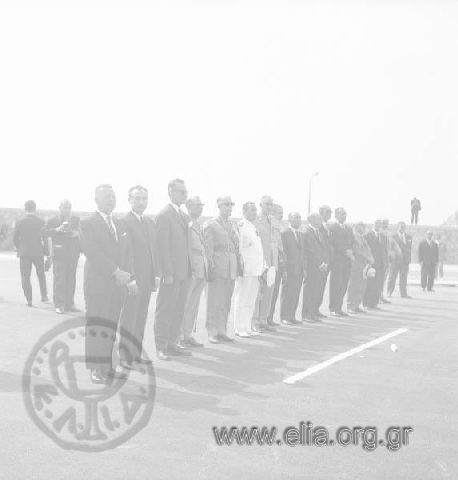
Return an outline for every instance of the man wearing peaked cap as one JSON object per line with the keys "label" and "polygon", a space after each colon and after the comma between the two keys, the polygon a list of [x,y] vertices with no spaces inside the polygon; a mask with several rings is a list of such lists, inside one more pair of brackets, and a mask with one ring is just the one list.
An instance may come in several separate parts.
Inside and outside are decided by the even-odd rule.
{"label": "man wearing peaked cap", "polygon": [[230,219],[234,203],[229,195],[217,198],[219,213],[217,218],[208,221],[204,228],[204,238],[208,253],[209,269],[206,326],[210,343],[230,342],[234,340],[227,336],[227,324],[235,282],[238,271],[238,264],[237,260],[239,245],[238,237]]}

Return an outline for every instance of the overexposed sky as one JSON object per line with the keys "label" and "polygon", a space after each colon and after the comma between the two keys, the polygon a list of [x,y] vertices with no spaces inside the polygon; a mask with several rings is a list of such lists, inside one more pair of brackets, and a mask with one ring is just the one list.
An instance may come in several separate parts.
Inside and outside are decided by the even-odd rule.
{"label": "overexposed sky", "polygon": [[347,208],[351,220],[388,216],[393,221],[409,217],[410,199],[416,194],[423,202],[420,221],[440,225],[458,206],[456,193],[458,146],[458,2],[450,1],[262,1],[198,0],[183,3],[170,0],[162,2],[13,2],[0,4],[0,207],[21,206],[26,199],[33,197],[41,208],[55,208],[61,198],[70,197],[76,210],[93,209],[93,188],[100,183],[112,183],[118,194],[118,210],[127,210],[127,188],[141,182],[150,189],[150,213],[159,210],[167,200],[167,181],[177,176],[185,179],[190,193],[199,194],[207,204],[204,214],[215,214],[215,197],[230,193],[236,202],[234,214],[240,216],[242,203],[269,193],[288,210],[306,212],[308,179],[315,170],[312,207],[323,203]]}

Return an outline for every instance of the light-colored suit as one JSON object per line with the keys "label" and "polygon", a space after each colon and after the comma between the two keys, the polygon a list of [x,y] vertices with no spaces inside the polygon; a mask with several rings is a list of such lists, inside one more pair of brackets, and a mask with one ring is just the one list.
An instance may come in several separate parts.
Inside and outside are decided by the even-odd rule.
{"label": "light-colored suit", "polygon": [[208,265],[207,256],[202,228],[198,221],[192,220],[189,225],[188,238],[189,254],[192,276],[189,282],[189,288],[185,306],[184,320],[182,331],[184,339],[191,339],[197,318],[201,298],[207,279]]}
{"label": "light-colored suit", "polygon": [[[261,214],[254,223],[261,239],[266,266],[268,267],[272,266],[278,269],[278,244],[272,223],[271,217]],[[252,326],[256,329],[260,326],[267,326],[267,319],[270,312],[273,290],[273,286],[269,287],[264,279],[261,279],[258,294],[255,305],[255,310],[252,319]]]}
{"label": "light-colored suit", "polygon": [[231,222],[217,218],[207,222],[204,228],[204,236],[209,262],[209,270],[207,304],[207,312],[206,327],[210,337],[217,335],[226,335],[227,329],[227,322],[230,310],[235,281],[237,274],[237,263],[238,237]]}
{"label": "light-colored suit", "polygon": [[236,283],[234,320],[235,332],[239,334],[246,334],[251,332],[251,321],[254,310],[259,287],[259,278],[262,274],[265,268],[264,254],[261,239],[253,223],[243,218],[238,224],[240,245],[240,254],[242,258],[244,267],[242,277],[238,277]]}

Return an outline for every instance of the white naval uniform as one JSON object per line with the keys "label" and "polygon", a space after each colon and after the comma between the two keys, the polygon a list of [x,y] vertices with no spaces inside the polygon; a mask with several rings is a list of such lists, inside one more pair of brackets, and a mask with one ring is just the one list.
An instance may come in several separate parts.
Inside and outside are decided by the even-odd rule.
{"label": "white naval uniform", "polygon": [[240,253],[242,257],[244,266],[242,277],[238,277],[236,281],[235,302],[234,325],[236,334],[243,335],[251,334],[251,321],[259,288],[259,279],[266,267],[261,239],[253,223],[243,218],[238,224],[240,245],[239,244]]}

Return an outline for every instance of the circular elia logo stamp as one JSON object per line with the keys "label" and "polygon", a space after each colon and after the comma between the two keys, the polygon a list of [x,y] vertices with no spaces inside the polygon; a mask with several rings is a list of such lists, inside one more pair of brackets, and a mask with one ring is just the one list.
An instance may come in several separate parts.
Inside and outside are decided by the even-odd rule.
{"label": "circular elia logo stamp", "polygon": [[[90,328],[86,328],[86,318],[78,317],[63,322],[43,335],[32,350],[25,364],[23,375],[23,396],[27,412],[36,425],[57,444],[63,448],[89,452],[96,452],[115,448],[132,437],[147,425],[152,414],[156,389],[155,375],[152,363],[130,363],[130,352],[141,352],[137,341],[127,332],[123,330],[118,335],[112,323],[103,321],[91,322]],[[91,342],[91,351],[100,352],[108,352],[117,351],[112,347],[119,344],[119,357],[123,358],[132,367],[124,369],[125,375],[107,376],[104,382],[92,382],[88,369],[95,361],[100,363],[104,359],[87,356],[89,342]],[[112,358],[107,362],[111,368]]]}

